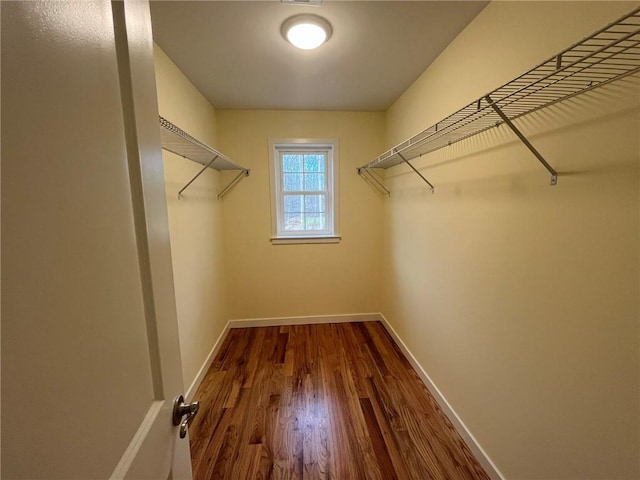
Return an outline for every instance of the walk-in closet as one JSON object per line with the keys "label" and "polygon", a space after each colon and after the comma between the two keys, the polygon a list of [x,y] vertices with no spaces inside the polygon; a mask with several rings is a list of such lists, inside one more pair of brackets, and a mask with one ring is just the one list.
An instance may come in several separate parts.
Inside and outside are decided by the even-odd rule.
{"label": "walk-in closet", "polygon": [[640,476],[640,2],[636,1],[347,1],[323,0],[205,1],[0,1],[2,116],[1,200],[2,242],[1,342],[2,368],[1,478],[232,479],[637,480]]}

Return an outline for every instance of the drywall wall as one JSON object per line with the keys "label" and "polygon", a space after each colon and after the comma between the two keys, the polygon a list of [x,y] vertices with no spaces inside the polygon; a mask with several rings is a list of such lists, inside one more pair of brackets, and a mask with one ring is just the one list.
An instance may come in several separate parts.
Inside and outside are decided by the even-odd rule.
{"label": "drywall wall", "polygon": [[[385,204],[384,314],[506,479],[640,479],[638,456],[640,432],[639,283],[639,226],[640,92],[637,75],[518,120],[517,124],[560,174],[558,186],[550,187],[548,173],[506,127],[500,127],[416,160],[415,165],[437,188],[433,196],[419,178],[403,165],[386,171],[392,196]],[[635,2],[492,2],[392,107],[387,116],[387,147],[394,145],[537,64],[639,5]]]}
{"label": "drywall wall", "polygon": [[[228,320],[222,245],[222,203],[216,198],[220,187],[220,173],[211,169],[206,170],[184,193],[182,199],[178,199],[177,192],[202,169],[202,165],[163,150],[170,233],[183,372],[185,391],[192,384]],[[160,115],[202,142],[216,148],[216,127],[215,110],[156,44],[154,54]]]}
{"label": "drywall wall", "polygon": [[[382,228],[382,197],[357,175],[356,168],[372,158],[383,147],[384,113],[272,111],[218,111],[218,136],[221,149],[251,169],[251,175],[235,187],[224,199],[225,257],[230,299],[230,319],[377,312],[380,308]],[[269,164],[269,138],[338,138],[340,234],[343,240],[338,244],[273,245],[270,241],[271,226]]]}

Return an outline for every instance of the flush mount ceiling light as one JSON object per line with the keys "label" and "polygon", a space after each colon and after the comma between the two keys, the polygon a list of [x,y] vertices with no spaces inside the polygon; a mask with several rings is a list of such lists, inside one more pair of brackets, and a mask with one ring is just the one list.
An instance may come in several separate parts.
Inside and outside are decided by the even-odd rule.
{"label": "flush mount ceiling light", "polygon": [[331,24],[325,19],[319,16],[310,14],[301,14],[289,18],[283,22],[281,32],[285,39],[298,48],[306,50],[315,49],[324,43],[331,36],[332,30]]}

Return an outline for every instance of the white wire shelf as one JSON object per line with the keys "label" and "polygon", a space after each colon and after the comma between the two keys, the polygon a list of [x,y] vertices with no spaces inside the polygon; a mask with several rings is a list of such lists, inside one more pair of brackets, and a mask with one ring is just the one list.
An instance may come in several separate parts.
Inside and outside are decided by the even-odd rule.
{"label": "white wire shelf", "polygon": [[209,167],[217,170],[246,170],[246,168],[234,162],[224,155],[211,147],[201,142],[188,134],[172,123],[160,116],[159,120],[161,128],[161,138],[162,148],[183,157],[204,165],[208,164],[215,158],[214,163]]}
{"label": "white wire shelf", "polygon": [[[358,169],[359,173],[372,168],[386,169],[405,162],[413,167],[408,161],[457,142],[504,123],[512,129],[552,175],[551,183],[555,184],[557,174],[510,121],[520,117],[640,71],[640,7],[625,16],[542,63],[515,79],[487,94],[407,140],[397,145]],[[431,184],[414,168],[417,173],[433,188]]]}
{"label": "white wire shelf", "polygon": [[183,187],[178,194],[180,197],[185,189],[208,168],[219,170],[239,170],[240,174],[231,181],[217,196],[221,198],[239,181],[245,176],[249,176],[250,170],[236,163],[218,151],[193,137],[178,127],[161,116],[159,116],[161,139],[162,148],[173,153],[203,165],[204,167],[200,172]]}

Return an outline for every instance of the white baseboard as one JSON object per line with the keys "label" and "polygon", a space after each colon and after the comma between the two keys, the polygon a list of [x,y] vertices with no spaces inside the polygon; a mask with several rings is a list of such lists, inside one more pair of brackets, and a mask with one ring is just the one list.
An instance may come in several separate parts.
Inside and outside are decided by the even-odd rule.
{"label": "white baseboard", "polygon": [[203,365],[198,372],[198,373],[187,391],[185,397],[185,402],[190,404],[193,400],[193,398],[204,378],[222,344],[228,333],[230,328],[229,322],[228,321],[223,330],[211,350],[207,356]]}
{"label": "white baseboard", "polygon": [[495,465],[463,422],[420,364],[406,345],[392,327],[384,315],[380,313],[378,318],[400,348],[444,412],[487,473],[493,480],[505,480],[505,478]]}
{"label": "white baseboard", "polygon": [[505,480],[505,478],[491,460],[420,364],[409,349],[396,332],[382,313],[368,313],[364,314],[355,314],[312,316],[282,317],[251,319],[240,319],[230,320],[226,325],[187,392],[186,401],[191,402],[204,377],[231,328],[239,328],[313,324],[358,322],[371,321],[380,321],[400,348],[429,390],[435,399],[487,473],[493,480]]}
{"label": "white baseboard", "polygon": [[376,321],[380,320],[380,314],[376,313],[365,313],[361,314],[348,314],[330,315],[308,316],[266,318],[252,319],[242,319],[230,320],[229,325],[230,328],[242,328],[255,327],[274,326],[297,325],[313,324],[336,323],[362,322],[367,321]]}

